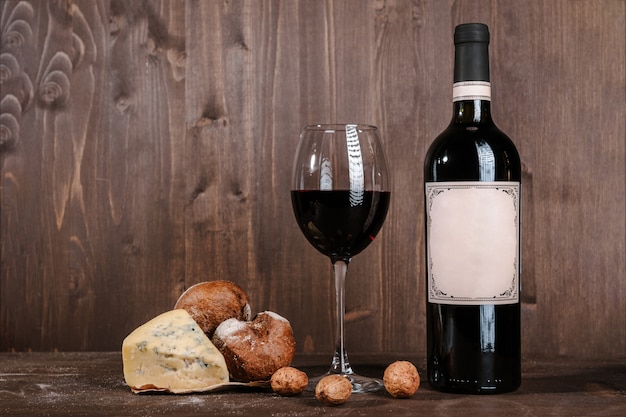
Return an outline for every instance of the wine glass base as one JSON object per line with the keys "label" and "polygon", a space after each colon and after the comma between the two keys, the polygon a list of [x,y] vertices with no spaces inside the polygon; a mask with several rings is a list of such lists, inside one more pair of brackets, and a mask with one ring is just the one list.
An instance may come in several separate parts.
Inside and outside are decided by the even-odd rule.
{"label": "wine glass base", "polygon": [[352,385],[352,393],[369,393],[383,391],[385,388],[382,379],[364,376],[353,373],[342,373],[328,372],[325,374],[310,378],[307,388],[307,391],[312,391],[314,392],[319,381],[326,376],[333,375],[340,375],[348,379]]}

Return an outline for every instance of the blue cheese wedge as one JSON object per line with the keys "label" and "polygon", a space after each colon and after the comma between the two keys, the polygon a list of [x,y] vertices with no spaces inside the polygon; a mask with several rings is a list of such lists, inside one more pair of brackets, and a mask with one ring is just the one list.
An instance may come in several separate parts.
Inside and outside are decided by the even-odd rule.
{"label": "blue cheese wedge", "polygon": [[122,346],[122,353],[124,377],[133,392],[152,391],[165,391],[176,393],[195,392],[209,390],[212,386],[229,383],[229,373],[223,356],[204,333],[190,315],[184,309],[176,309],[159,315],[136,329],[124,339]]}

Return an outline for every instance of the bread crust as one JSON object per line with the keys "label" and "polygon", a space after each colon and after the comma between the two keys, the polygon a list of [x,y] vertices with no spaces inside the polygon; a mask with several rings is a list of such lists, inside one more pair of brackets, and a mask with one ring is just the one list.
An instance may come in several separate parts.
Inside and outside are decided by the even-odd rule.
{"label": "bread crust", "polygon": [[251,310],[246,293],[240,286],[233,282],[222,280],[200,282],[190,287],[179,297],[174,307],[176,309],[185,309],[198,324],[205,334],[211,339],[216,329],[223,321],[232,318],[239,320],[249,320],[251,315]]}
{"label": "bread crust", "polygon": [[241,382],[268,381],[276,370],[290,365],[295,355],[295,341],[292,328],[288,320],[274,312],[266,311],[257,314],[253,320],[248,322],[235,319],[229,319],[220,324],[213,335],[212,342],[224,356],[232,379]]}

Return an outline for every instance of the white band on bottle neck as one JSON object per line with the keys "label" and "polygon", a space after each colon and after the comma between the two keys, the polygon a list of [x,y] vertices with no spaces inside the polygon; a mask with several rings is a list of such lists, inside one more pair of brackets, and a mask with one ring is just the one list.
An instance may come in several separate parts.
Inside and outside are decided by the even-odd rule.
{"label": "white band on bottle neck", "polygon": [[480,81],[465,81],[463,82],[458,82],[453,84],[453,102],[465,100],[482,100],[491,101],[491,89],[490,82]]}

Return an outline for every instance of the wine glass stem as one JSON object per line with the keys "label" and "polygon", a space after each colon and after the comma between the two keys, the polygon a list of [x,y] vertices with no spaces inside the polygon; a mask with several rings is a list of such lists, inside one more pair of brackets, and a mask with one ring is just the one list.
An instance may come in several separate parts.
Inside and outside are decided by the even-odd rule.
{"label": "wine glass stem", "polygon": [[336,316],[337,320],[335,334],[335,351],[331,366],[330,373],[341,374],[354,374],[348,360],[344,342],[345,297],[345,282],[349,260],[333,260],[332,263],[335,283],[336,307]]}

